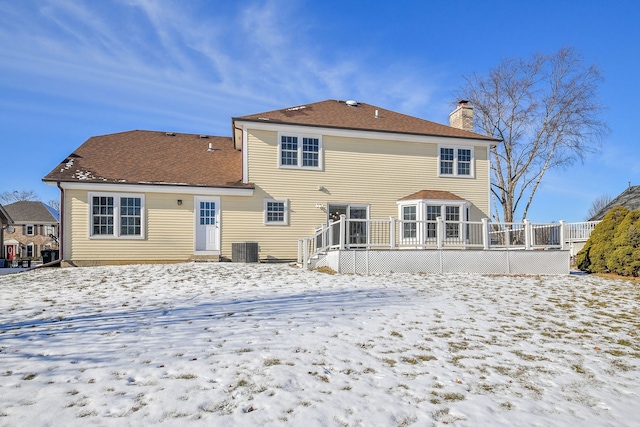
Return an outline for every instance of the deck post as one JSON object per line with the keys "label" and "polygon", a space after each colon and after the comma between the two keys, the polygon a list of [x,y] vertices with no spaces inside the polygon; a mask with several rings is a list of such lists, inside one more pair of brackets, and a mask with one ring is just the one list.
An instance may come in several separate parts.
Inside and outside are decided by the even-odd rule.
{"label": "deck post", "polygon": [[565,230],[566,224],[565,220],[561,220],[559,221],[560,225],[560,238],[561,250],[566,250]]}
{"label": "deck post", "polygon": [[396,223],[394,215],[389,217],[390,223],[390,249],[395,249],[396,247]]}
{"label": "deck post", "polygon": [[305,269],[309,269],[309,261],[308,242],[308,238],[304,238],[306,239],[303,239],[303,265]]}
{"label": "deck post", "polygon": [[482,235],[483,243],[483,249],[487,251],[490,247],[489,226],[489,219],[485,217],[486,218],[482,218],[482,229],[483,237]]}
{"label": "deck post", "polygon": [[444,221],[441,217],[437,217],[436,220],[437,225],[436,228],[437,245],[437,249],[441,249],[443,248],[443,244],[445,231],[445,225]]}
{"label": "deck post", "polygon": [[328,247],[332,247],[334,245],[334,241],[333,231],[335,226],[335,222],[329,222],[328,227]]}
{"label": "deck post", "polygon": [[341,216],[340,214],[340,223],[339,227],[340,227],[339,249],[340,250],[345,250],[346,246],[345,244],[346,236],[346,215],[342,214]]}
{"label": "deck post", "polygon": [[524,219],[524,223],[525,245],[525,250],[530,250],[532,247],[532,225],[529,219]]}
{"label": "deck post", "polygon": [[[326,251],[327,243],[327,231],[328,227],[326,224],[322,224],[321,229],[321,243],[323,252],[325,249]],[[316,250],[320,250],[320,248],[316,248]]]}

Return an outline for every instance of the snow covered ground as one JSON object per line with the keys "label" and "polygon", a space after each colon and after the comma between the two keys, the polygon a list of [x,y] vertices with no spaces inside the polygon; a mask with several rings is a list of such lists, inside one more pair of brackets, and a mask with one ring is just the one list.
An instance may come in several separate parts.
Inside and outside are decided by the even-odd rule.
{"label": "snow covered ground", "polygon": [[395,274],[374,276],[331,275],[284,265],[202,264],[186,264],[50,269],[0,276],[0,426],[170,425],[245,426],[277,425],[316,426],[503,425],[639,426],[638,405],[640,401],[640,287],[635,283],[587,276],[535,277]]}

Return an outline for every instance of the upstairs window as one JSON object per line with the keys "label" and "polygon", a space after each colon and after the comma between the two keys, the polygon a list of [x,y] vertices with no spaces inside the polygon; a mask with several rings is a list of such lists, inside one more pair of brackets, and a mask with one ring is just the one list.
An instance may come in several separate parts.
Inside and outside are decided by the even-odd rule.
{"label": "upstairs window", "polygon": [[90,211],[90,237],[139,238],[143,238],[144,224],[143,220],[144,200],[144,195],[131,195],[103,193],[89,193]]}
{"label": "upstairs window", "polygon": [[474,177],[474,165],[473,148],[469,147],[460,147],[440,146],[439,151],[439,176]]}
{"label": "upstairs window", "polygon": [[281,136],[281,166],[298,166],[298,138],[294,136]]}
{"label": "upstairs window", "polygon": [[36,235],[35,234],[35,226],[33,225],[25,225],[25,235],[30,236]]}
{"label": "upstairs window", "polygon": [[284,168],[321,169],[322,144],[320,136],[295,134],[287,134],[281,133],[279,136],[279,143],[278,147],[279,155],[279,167]]}

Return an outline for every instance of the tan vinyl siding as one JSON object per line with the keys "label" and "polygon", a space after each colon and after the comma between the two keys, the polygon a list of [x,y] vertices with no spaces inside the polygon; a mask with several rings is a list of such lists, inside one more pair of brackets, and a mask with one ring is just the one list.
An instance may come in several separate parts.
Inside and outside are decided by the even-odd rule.
{"label": "tan vinyl siding", "polygon": [[[102,263],[108,261],[126,262],[139,261],[187,261],[193,254],[194,241],[193,236],[194,229],[193,196],[178,196],[174,194],[145,193],[145,202],[144,219],[146,223],[146,239],[95,239],[89,238],[89,220],[88,191],[66,190],[65,223],[70,229],[66,230],[64,258],[81,264]],[[183,199],[183,205],[177,205],[177,199]],[[68,220],[73,214],[73,221]]]}
{"label": "tan vinyl siding", "polygon": [[[253,198],[224,198],[223,203],[223,233],[222,254],[230,254],[231,243],[238,241],[259,241],[261,258],[295,258],[298,239],[312,234],[314,228],[327,222],[327,203],[343,203],[366,204],[370,206],[370,219],[380,219],[398,215],[396,200],[423,189],[449,191],[471,202],[470,220],[479,220],[489,214],[487,148],[479,145],[474,148],[475,178],[438,178],[438,143],[386,141],[328,136],[322,136],[323,158],[323,170],[285,169],[278,168],[278,155],[277,132],[261,130],[249,130],[248,141],[249,164],[248,181],[255,183],[256,189]],[[263,225],[263,198],[288,199],[290,218],[288,226]],[[316,204],[323,204],[323,209],[316,208]]]}

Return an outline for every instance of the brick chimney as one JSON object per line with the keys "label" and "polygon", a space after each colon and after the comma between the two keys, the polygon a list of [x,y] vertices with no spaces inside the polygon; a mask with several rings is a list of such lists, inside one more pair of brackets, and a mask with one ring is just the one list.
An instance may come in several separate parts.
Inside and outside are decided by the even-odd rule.
{"label": "brick chimney", "polygon": [[473,132],[473,107],[469,106],[467,100],[461,100],[458,106],[449,116],[449,120],[450,126],[456,128],[468,131]]}

